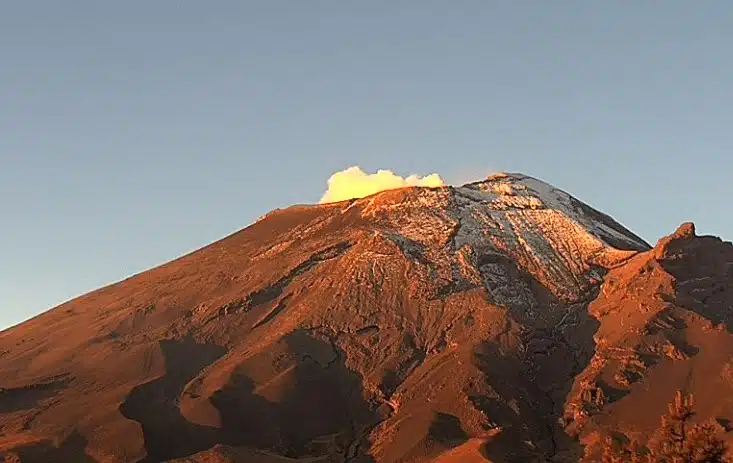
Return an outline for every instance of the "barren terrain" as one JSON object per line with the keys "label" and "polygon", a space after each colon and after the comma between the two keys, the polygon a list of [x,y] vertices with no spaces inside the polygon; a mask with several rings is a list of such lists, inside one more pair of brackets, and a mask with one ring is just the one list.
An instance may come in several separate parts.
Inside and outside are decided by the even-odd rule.
{"label": "barren terrain", "polygon": [[698,419],[715,419],[727,439],[733,423],[733,246],[715,237],[696,236],[693,224],[686,224],[653,247],[612,219],[542,181],[510,173],[460,187],[410,188],[388,191],[357,200],[276,210],[246,229],[177,260],[71,301],[0,334],[0,453],[7,461],[48,462],[468,462],[595,461],[599,438],[614,433],[645,441],[678,390],[696,394]]}

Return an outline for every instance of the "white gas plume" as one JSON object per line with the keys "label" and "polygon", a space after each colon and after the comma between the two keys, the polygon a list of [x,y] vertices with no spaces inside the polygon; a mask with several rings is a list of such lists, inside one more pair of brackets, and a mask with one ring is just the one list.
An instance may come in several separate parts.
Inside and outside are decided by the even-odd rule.
{"label": "white gas plume", "polygon": [[367,174],[359,166],[352,166],[342,171],[332,174],[328,181],[328,188],[319,203],[330,203],[349,199],[362,198],[381,191],[411,186],[432,187],[438,187],[446,185],[441,177],[435,173],[422,177],[415,175],[411,175],[404,178],[388,170],[379,170],[373,174]]}

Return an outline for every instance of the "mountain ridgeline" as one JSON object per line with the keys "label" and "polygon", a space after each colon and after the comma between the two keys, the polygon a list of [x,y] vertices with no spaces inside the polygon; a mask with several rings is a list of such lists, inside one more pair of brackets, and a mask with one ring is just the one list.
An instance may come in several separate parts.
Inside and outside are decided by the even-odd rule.
{"label": "mountain ridgeline", "polygon": [[167,264],[82,296],[0,334],[0,455],[13,462],[405,462],[594,462],[609,458],[608,441],[650,450],[663,417],[679,392],[695,397],[693,423],[704,423],[712,439],[724,446],[733,434],[733,245],[716,237],[698,236],[690,223],[652,246],[606,215],[542,181],[520,174],[501,174],[461,187],[391,189],[362,199],[276,210],[240,232]]}

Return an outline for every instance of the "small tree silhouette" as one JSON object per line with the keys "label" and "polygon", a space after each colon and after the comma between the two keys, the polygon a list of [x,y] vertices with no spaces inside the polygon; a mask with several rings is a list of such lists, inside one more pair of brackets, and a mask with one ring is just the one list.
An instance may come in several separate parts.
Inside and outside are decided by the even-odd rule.
{"label": "small tree silhouette", "polygon": [[668,406],[668,413],[661,418],[661,424],[650,441],[648,451],[635,447],[630,448],[617,444],[610,438],[604,439],[601,459],[602,463],[640,462],[651,463],[729,463],[733,462],[728,448],[724,442],[716,437],[717,429],[711,422],[694,424],[690,421],[694,415],[694,401],[692,395],[683,396],[682,392],[678,391],[672,404]]}
{"label": "small tree silhouette", "polygon": [[728,449],[724,442],[716,438],[716,428],[710,423],[691,424],[691,420],[694,415],[694,400],[692,395],[683,396],[682,392],[678,391],[672,404],[668,406],[668,414],[662,417],[660,427],[655,434],[649,445],[653,463],[716,463],[729,462]]}

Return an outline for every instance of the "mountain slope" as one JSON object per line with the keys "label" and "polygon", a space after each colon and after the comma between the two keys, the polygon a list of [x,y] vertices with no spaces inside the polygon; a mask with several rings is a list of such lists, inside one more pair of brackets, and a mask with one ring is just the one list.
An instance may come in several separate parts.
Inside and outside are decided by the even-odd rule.
{"label": "mountain slope", "polygon": [[700,419],[713,419],[721,425],[721,430],[730,431],[733,411],[733,246],[714,237],[696,237],[693,224],[688,223],[660,241],[653,251],[636,256],[627,264],[611,271],[606,278],[599,296],[590,306],[590,313],[600,321],[594,357],[582,373],[577,377],[566,407],[566,416],[571,434],[578,435],[591,444],[597,442],[599,433],[609,429],[643,443],[659,425],[659,416],[667,412],[667,405],[678,389],[696,398],[696,411]]}
{"label": "mountain slope", "polygon": [[[632,349],[641,356],[674,348],[686,352],[674,336],[691,337],[709,320],[717,324],[730,315],[730,245],[710,238],[671,238],[654,249],[609,217],[541,181],[519,174],[505,174],[456,188],[411,188],[388,191],[359,200],[275,211],[244,230],[175,261],[81,297],[0,334],[0,448],[25,461],[266,461],[352,461],[540,461],[551,458],[574,462],[584,453],[580,443],[590,443],[608,427],[643,432],[647,424],[621,425],[641,390],[649,384],[665,393],[678,385],[681,365],[701,352],[718,351],[718,358],[703,361],[706,369],[727,369],[730,326],[717,332],[712,349],[694,345],[687,358],[647,364],[629,393],[615,402],[589,405],[597,388],[619,385],[603,381],[621,367],[606,346]],[[671,303],[699,322],[645,331]],[[650,262],[666,275],[652,279],[634,272]],[[654,309],[642,318],[628,300],[632,295]],[[625,335],[629,316],[641,331],[635,338]],[[730,410],[721,407],[706,412],[724,420]],[[669,402],[660,392],[659,405]]]}

